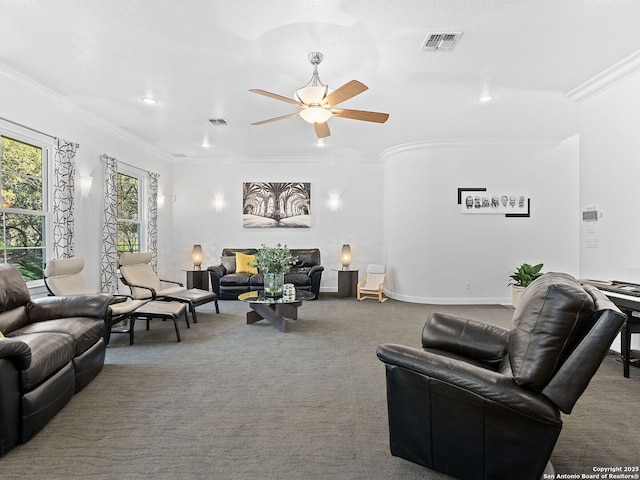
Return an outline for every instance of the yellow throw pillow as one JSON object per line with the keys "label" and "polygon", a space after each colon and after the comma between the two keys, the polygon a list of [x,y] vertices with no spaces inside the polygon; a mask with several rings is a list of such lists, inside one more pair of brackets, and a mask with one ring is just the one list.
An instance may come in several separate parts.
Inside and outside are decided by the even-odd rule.
{"label": "yellow throw pillow", "polygon": [[250,264],[255,264],[255,255],[247,255],[236,251],[236,273],[244,273],[257,274],[258,270],[257,267],[251,267]]}
{"label": "yellow throw pillow", "polygon": [[3,338],[4,336],[0,330],[0,338]]}

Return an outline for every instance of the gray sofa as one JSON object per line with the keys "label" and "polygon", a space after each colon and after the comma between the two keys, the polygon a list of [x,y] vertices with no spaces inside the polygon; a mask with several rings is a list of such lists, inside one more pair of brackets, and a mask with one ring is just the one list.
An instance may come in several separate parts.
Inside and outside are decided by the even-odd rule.
{"label": "gray sofa", "polygon": [[[212,288],[220,300],[236,300],[239,294],[254,290],[263,290],[263,274],[239,273],[235,271],[235,253],[238,252],[250,255],[257,253],[258,249],[224,248],[221,255],[221,264],[208,267]],[[290,249],[292,255],[298,259],[285,276],[285,283],[293,283],[296,289],[310,291],[318,298],[319,296],[321,278],[324,268],[321,264],[320,250],[316,248],[309,249]]]}
{"label": "gray sofa", "polygon": [[52,419],[74,395],[92,381],[103,368],[105,356],[105,344],[104,337],[109,304],[113,297],[107,294],[48,297],[31,300],[27,286],[16,268],[8,264],[0,264],[0,360],[0,457],[19,443],[28,441]]}

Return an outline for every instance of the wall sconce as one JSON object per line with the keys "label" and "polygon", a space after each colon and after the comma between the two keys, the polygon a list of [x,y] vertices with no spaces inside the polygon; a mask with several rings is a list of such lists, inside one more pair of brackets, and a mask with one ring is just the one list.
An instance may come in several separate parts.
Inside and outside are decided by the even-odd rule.
{"label": "wall sconce", "polygon": [[197,244],[193,246],[192,255],[192,261],[194,266],[194,270],[201,270],[201,266],[203,259],[203,254],[201,245]]}
{"label": "wall sconce", "polygon": [[338,210],[340,203],[340,198],[338,194],[331,194],[329,198],[329,205],[331,210],[335,212]]}
{"label": "wall sconce", "polygon": [[163,206],[165,200],[165,196],[163,195],[158,195],[157,198],[157,207],[159,208]]}
{"label": "wall sconce", "polygon": [[80,176],[79,179],[79,183],[81,194],[86,197],[89,193],[92,185],[93,178],[90,176]]}
{"label": "wall sconce", "polygon": [[344,270],[348,270],[351,262],[351,248],[349,244],[345,244],[342,246],[341,257],[341,261],[343,269]]}
{"label": "wall sconce", "polygon": [[214,205],[216,212],[219,212],[223,210],[224,204],[224,196],[222,195],[216,195],[214,201]]}

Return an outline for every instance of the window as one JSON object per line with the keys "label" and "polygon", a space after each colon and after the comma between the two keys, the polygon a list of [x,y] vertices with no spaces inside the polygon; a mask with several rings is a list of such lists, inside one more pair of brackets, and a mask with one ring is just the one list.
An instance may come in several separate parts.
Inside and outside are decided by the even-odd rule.
{"label": "window", "polygon": [[0,176],[1,200],[0,213],[1,217],[0,246],[1,261],[12,264],[18,269],[26,281],[43,279],[43,270],[46,259],[46,187],[47,147],[3,135],[0,135]]}
{"label": "window", "polygon": [[143,183],[142,178],[131,174],[118,172],[117,195],[117,219],[118,223],[117,234],[117,250],[118,254],[125,252],[141,252],[143,245],[143,229],[144,225],[142,213]]}

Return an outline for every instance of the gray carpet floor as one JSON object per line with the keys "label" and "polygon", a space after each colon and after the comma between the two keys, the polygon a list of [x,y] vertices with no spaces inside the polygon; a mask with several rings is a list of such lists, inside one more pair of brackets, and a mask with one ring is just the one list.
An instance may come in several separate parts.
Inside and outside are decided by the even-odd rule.
{"label": "gray carpet floor", "polygon": [[[265,321],[250,326],[245,323],[246,303],[222,300],[218,316],[209,304],[198,308],[199,323],[189,329],[181,322],[182,343],[177,342],[172,323],[153,320],[149,332],[138,322],[135,345],[129,346],[127,335],[114,335],[107,351],[105,367],[98,377],[80,393],[29,443],[19,446],[0,459],[0,475],[4,480],[23,479],[338,479],[442,479],[448,477],[389,455],[384,365],[375,358],[376,347],[382,343],[400,343],[419,347],[422,325],[430,312],[438,310],[508,326],[513,309],[502,306],[437,306],[410,304],[390,300],[383,305],[371,300],[339,299],[326,293],[319,301],[305,303],[299,310],[299,320],[290,323],[289,332],[283,335]],[[588,474],[595,467],[638,466],[640,453],[640,370],[633,368],[629,379],[623,378],[621,365],[613,355],[607,358],[570,416],[564,416],[564,426],[552,458],[557,473]]]}

